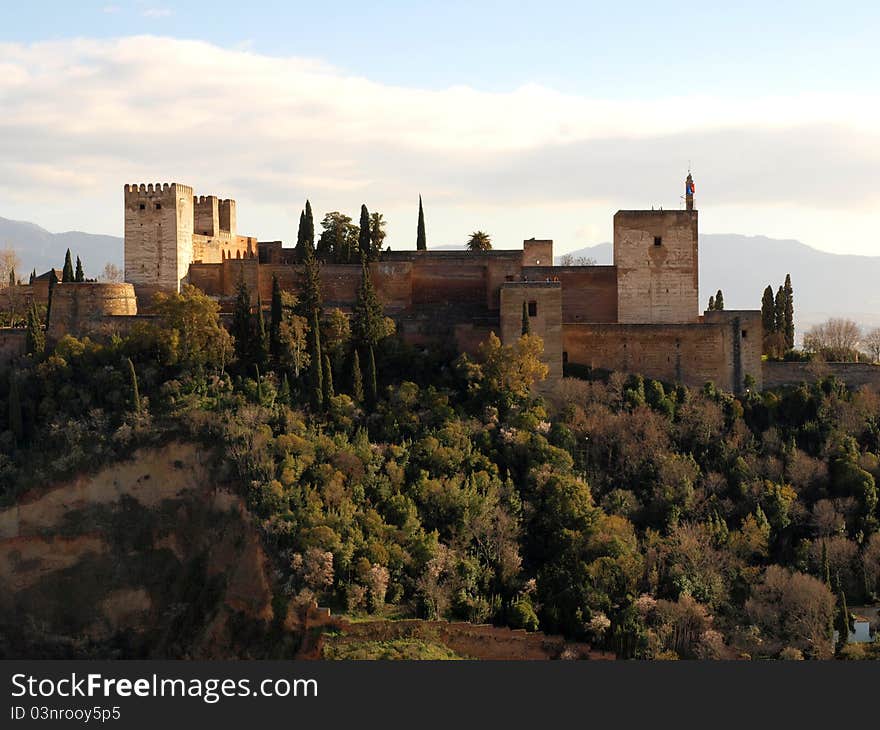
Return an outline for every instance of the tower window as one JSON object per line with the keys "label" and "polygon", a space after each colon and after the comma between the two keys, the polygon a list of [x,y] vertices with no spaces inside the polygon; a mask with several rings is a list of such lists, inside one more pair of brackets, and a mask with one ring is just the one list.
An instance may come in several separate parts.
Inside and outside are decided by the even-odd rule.
{"label": "tower window", "polygon": [[156,203],[155,205],[155,209],[158,210],[162,208],[161,203]]}
{"label": "tower window", "polygon": [[662,244],[662,237],[658,236],[655,236],[653,240],[654,242],[654,246],[661,246]]}
{"label": "tower window", "polygon": [[741,332],[741,335],[742,339],[746,339],[747,335],[747,330],[743,329]]}
{"label": "tower window", "polygon": [[533,317],[537,316],[537,301],[530,301],[528,304],[528,316]]}
{"label": "tower window", "polygon": [[141,210],[145,210],[146,205],[142,203],[139,205],[139,209]]}

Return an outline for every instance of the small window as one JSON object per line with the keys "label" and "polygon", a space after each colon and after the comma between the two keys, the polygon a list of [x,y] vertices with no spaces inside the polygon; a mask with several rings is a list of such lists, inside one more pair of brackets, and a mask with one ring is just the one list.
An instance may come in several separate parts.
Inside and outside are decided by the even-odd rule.
{"label": "small window", "polygon": [[536,261],[536,265],[540,265],[541,263],[540,259],[537,259]]}
{"label": "small window", "polygon": [[654,246],[661,246],[662,244],[662,237],[658,236],[655,236],[653,240],[654,240]]}
{"label": "small window", "polygon": [[530,301],[528,304],[528,316],[533,317],[537,316],[537,301]]}
{"label": "small window", "polygon": [[747,337],[747,330],[743,329],[741,332],[741,335],[742,339],[746,339]]}
{"label": "small window", "polygon": [[562,356],[563,364],[567,364],[569,359],[567,351],[563,351]]}
{"label": "small window", "polygon": [[156,202],[155,207],[156,210],[160,210],[162,206],[161,207],[161,203],[157,203]]}
{"label": "small window", "polygon": [[139,209],[141,210],[145,210],[146,205],[142,203],[139,205]]}

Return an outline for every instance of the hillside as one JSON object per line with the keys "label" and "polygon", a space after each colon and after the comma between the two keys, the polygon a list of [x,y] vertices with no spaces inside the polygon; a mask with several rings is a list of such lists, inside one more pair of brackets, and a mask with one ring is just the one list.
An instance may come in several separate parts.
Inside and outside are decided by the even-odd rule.
{"label": "hillside", "polygon": [[70,248],[74,256],[80,255],[87,277],[97,277],[108,261],[121,269],[123,264],[123,238],[75,231],[53,233],[33,223],[8,219],[0,217],[0,248],[10,247],[16,250],[21,260],[20,276],[25,277],[35,268],[39,274],[54,266],[60,268],[63,264],[65,251]]}
{"label": "hillside", "polygon": [[[817,250],[795,240],[772,239],[764,236],[745,236],[734,234],[702,234],[700,238],[700,298],[703,305],[717,289],[722,288],[727,308],[759,309],[763,289],[770,283],[775,287],[783,282],[786,273],[791,273],[795,294],[795,312],[798,330],[802,330],[830,316],[849,317],[866,326],[880,326],[880,294],[874,285],[880,275],[880,256],[864,256],[833,254]],[[612,248],[609,242],[571,252],[575,256],[592,257],[599,265],[612,263]],[[840,283],[833,290],[829,283]]]}

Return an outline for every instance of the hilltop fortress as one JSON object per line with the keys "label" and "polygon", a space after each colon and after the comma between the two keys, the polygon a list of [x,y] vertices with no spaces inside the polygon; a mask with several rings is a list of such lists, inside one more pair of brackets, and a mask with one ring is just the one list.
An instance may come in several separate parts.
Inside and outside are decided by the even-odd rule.
{"label": "hilltop fortress", "polygon": [[[493,331],[507,344],[521,336],[524,304],[532,332],[542,337],[551,381],[560,378],[567,363],[575,372],[586,368],[637,373],[660,380],[698,386],[710,381],[727,390],[741,393],[748,378],[762,388],[762,335],[760,311],[700,311],[698,271],[698,211],[694,208],[693,183],[688,175],[684,210],[619,210],[614,217],[613,266],[554,266],[552,240],[525,240],[521,249],[480,251],[385,251],[369,267],[380,300],[406,342],[421,346],[448,345],[470,353]],[[298,291],[302,272],[294,251],[278,241],[265,242],[237,233],[236,201],[210,196],[195,196],[191,187],[177,183],[124,185],[125,249],[125,284],[71,283],[55,285],[49,327],[49,338],[123,329],[136,317],[148,315],[153,293],[178,290],[188,282],[219,301],[222,313],[231,311],[237,283],[243,278],[255,299],[270,302],[273,277],[277,276],[283,289]],[[351,311],[362,272],[360,264],[323,263],[321,273],[325,307]]]}

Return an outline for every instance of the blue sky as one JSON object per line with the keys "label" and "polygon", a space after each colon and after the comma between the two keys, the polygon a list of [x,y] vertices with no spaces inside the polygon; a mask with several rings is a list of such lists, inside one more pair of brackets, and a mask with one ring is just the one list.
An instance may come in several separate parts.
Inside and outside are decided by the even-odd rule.
{"label": "blue sky", "polygon": [[54,230],[73,228],[120,234],[122,183],[173,179],[239,201],[239,228],[262,238],[290,238],[306,195],[319,213],[337,208],[355,215],[361,201],[385,213],[393,247],[412,247],[417,195],[425,195],[430,237],[436,244],[459,243],[475,227],[490,230],[498,245],[511,246],[532,235],[555,238],[560,252],[611,239],[612,213],[618,208],[679,206],[683,176],[691,162],[697,181],[702,230],[790,237],[833,252],[879,253],[876,220],[880,199],[880,103],[876,44],[880,33],[880,3],[529,3],[185,2],[106,0],[102,2],[32,2],[4,15],[0,36],[0,216],[31,220]]}

